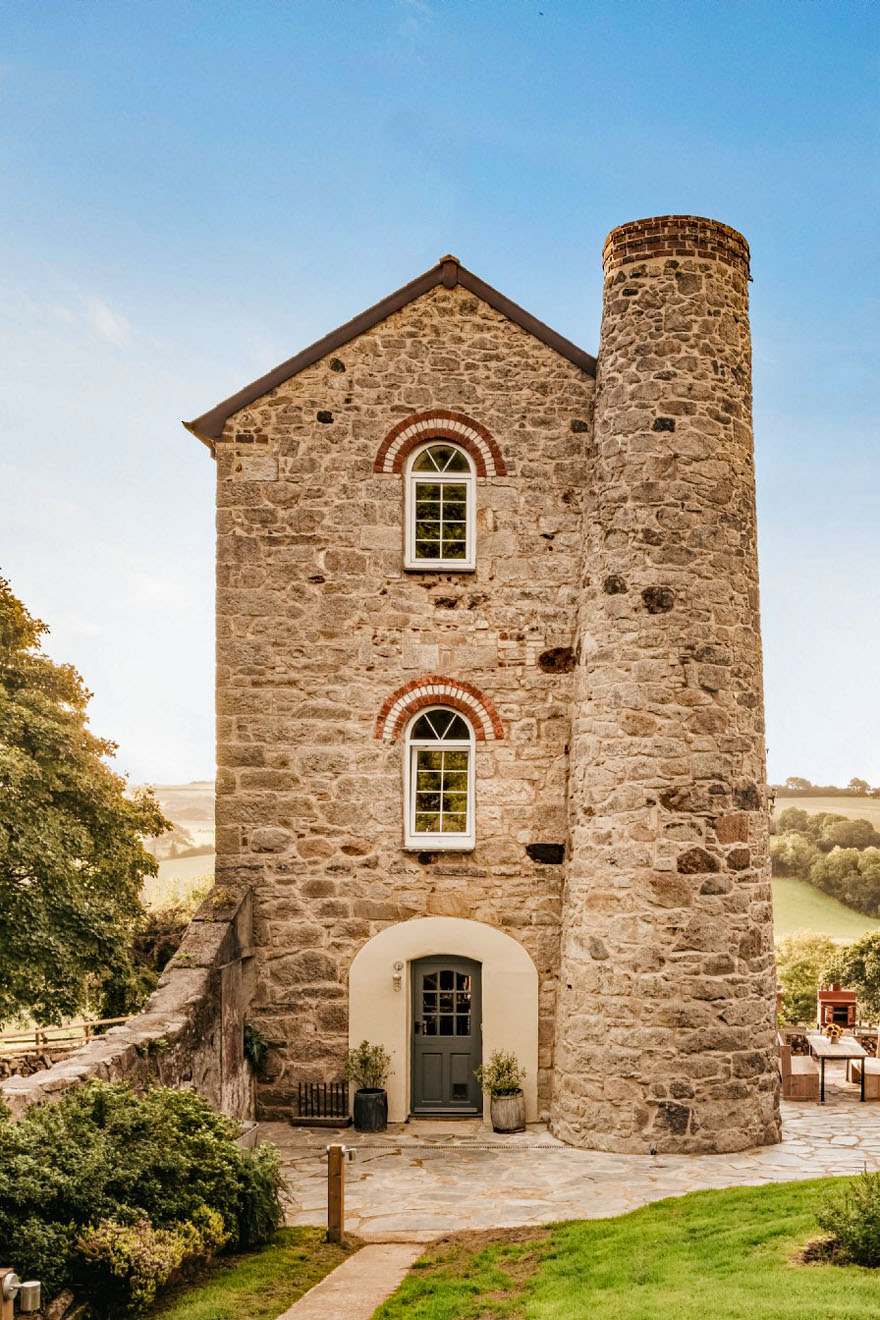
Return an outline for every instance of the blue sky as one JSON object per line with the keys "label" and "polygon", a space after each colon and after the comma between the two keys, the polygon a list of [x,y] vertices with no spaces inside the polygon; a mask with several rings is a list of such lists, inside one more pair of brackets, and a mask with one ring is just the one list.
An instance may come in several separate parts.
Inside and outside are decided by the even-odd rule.
{"label": "blue sky", "polygon": [[4,233],[0,324],[0,567],[32,610],[52,624],[51,653],[76,664],[93,690],[92,725],[120,743],[119,766],[135,778],[174,782],[213,774],[213,466],[205,450],[179,425],[453,251],[471,268],[586,349],[598,347],[602,240],[614,224],[667,211],[712,215],[746,232],[753,252],[752,318],[770,775],[842,782],[856,774],[880,784],[880,561],[877,417],[880,10],[872,0],[557,2],[553,0],[361,0],[357,3],[190,0],[0,0],[0,232]]}

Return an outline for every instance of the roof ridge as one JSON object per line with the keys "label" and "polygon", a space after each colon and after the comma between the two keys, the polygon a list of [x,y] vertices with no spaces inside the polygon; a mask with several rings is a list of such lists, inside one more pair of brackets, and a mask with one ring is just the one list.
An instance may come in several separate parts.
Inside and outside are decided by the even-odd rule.
{"label": "roof ridge", "polygon": [[182,424],[213,451],[228,417],[253,402],[323,357],[352,340],[438,285],[450,288],[460,285],[593,377],[596,372],[596,359],[478,277],[461,264],[457,257],[447,254],[428,270],[326,335],[190,422]]}

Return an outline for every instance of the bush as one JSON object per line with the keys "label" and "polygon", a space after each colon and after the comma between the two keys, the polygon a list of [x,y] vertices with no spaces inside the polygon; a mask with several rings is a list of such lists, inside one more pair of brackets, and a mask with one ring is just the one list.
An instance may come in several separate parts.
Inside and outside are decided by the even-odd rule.
{"label": "bush", "polygon": [[880,1266],[880,1173],[865,1172],[851,1182],[843,1194],[829,1197],[821,1208],[817,1216],[820,1227],[829,1234],[840,1251],[849,1260],[859,1265],[875,1268]]}
{"label": "bush", "polygon": [[355,1081],[360,1089],[383,1088],[391,1071],[391,1057],[382,1045],[372,1045],[364,1039],[357,1048],[349,1050],[346,1057],[344,1072],[346,1079]]}
{"label": "bush", "polygon": [[[236,1146],[237,1122],[213,1111],[207,1103],[191,1092],[155,1088],[139,1099],[126,1085],[89,1082],[64,1094],[56,1104],[31,1107],[17,1123],[4,1116],[0,1122],[0,1235],[5,1259],[21,1277],[41,1278],[50,1297],[67,1285],[104,1307],[107,1301],[119,1306],[123,1297],[137,1306],[148,1289],[146,1275],[152,1272],[158,1288],[166,1280],[165,1265],[183,1249],[180,1259],[225,1245],[244,1248],[269,1239],[280,1222],[278,1155],[272,1146],[246,1151]],[[124,1227],[126,1233],[118,1253],[107,1246]]]}
{"label": "bush", "polygon": [[482,1065],[474,1072],[481,1089],[493,1097],[516,1094],[521,1091],[525,1072],[513,1053],[498,1050],[492,1053],[488,1064]]}

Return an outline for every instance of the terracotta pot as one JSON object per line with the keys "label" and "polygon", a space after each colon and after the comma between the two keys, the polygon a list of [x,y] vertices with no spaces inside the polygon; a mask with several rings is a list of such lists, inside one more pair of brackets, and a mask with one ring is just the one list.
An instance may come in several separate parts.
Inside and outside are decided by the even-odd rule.
{"label": "terracotta pot", "polygon": [[525,1104],[523,1092],[519,1091],[513,1094],[492,1096],[490,1102],[490,1112],[493,1130],[497,1132],[517,1132],[525,1130]]}
{"label": "terracotta pot", "polygon": [[387,1129],[387,1094],[385,1088],[362,1088],[354,1093],[353,1120],[355,1129],[360,1132],[381,1132]]}

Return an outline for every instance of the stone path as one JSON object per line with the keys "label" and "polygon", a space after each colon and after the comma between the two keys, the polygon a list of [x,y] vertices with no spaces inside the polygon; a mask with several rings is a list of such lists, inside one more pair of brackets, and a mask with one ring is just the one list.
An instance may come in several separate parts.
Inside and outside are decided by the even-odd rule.
{"label": "stone path", "polygon": [[344,1315],[345,1320],[370,1320],[379,1304],[394,1291],[423,1249],[422,1244],[404,1243],[385,1243],[366,1246],[345,1261],[282,1314],[277,1320],[331,1320]]}
{"label": "stone path", "polygon": [[480,1120],[412,1121],[373,1137],[352,1131],[296,1128],[280,1123],[261,1124],[260,1137],[275,1142],[281,1151],[287,1191],[287,1222],[293,1225],[326,1223],[326,1143],[336,1140],[357,1148],[357,1161],[346,1164],[346,1228],[369,1242],[426,1242],[445,1232],[535,1224],[562,1219],[603,1217],[622,1213],[654,1200],[700,1189],[767,1183],[880,1169],[880,1103],[859,1103],[856,1089],[844,1083],[842,1070],[828,1069],[827,1103],[784,1102],[784,1141],[778,1145],[729,1155],[675,1156],[616,1155],[571,1149],[554,1139],[542,1125],[531,1125],[526,1133],[503,1137],[484,1127]]}

